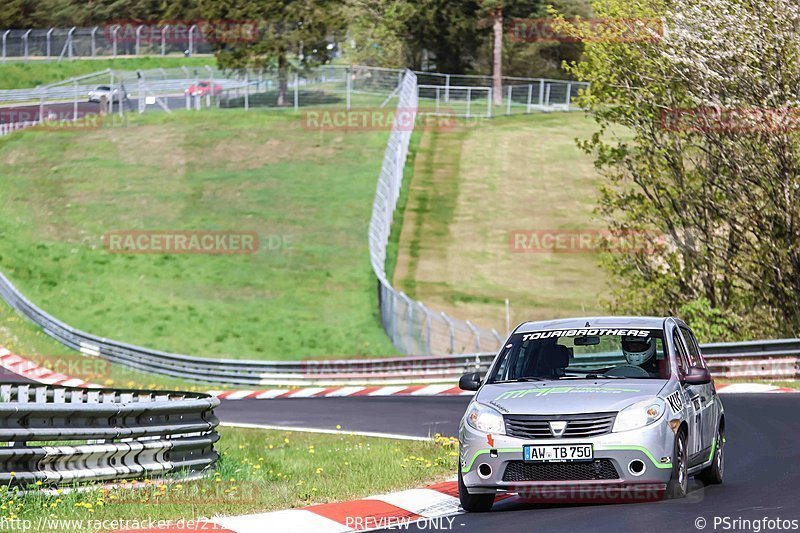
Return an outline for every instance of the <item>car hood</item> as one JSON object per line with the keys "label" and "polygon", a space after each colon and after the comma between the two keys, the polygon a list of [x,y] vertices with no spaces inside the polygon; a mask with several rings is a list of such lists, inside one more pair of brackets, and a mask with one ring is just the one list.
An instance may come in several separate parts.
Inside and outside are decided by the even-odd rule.
{"label": "car hood", "polygon": [[654,379],[621,379],[619,380],[552,380],[539,382],[491,384],[484,385],[476,396],[476,401],[493,407],[503,414],[565,414],[595,412],[618,411],[637,401],[656,396],[666,384],[668,380]]}

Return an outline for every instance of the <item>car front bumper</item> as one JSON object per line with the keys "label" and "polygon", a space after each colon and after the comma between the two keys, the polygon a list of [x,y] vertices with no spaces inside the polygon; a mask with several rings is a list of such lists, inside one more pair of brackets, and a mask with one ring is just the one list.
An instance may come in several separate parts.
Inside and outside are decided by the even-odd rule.
{"label": "car front bumper", "polygon": [[[501,435],[488,435],[467,425],[462,421],[459,434],[461,475],[469,493],[521,493],[528,491],[535,493],[539,489],[547,489],[555,493],[568,491],[574,494],[575,488],[602,488],[614,491],[616,487],[643,485],[664,489],[671,476],[675,434],[663,420],[641,429],[586,438],[525,439]],[[562,445],[586,443],[593,444],[593,460],[579,465],[575,463],[523,463],[523,445],[557,444]],[[633,466],[643,466],[643,470],[635,473]],[[614,474],[609,465],[613,465]]]}

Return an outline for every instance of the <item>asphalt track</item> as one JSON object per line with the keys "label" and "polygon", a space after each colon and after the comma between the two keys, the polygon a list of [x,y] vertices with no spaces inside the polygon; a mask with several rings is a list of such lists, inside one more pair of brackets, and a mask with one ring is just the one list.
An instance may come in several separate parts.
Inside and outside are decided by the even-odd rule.
{"label": "asphalt track", "polygon": [[[0,107],[0,124],[39,120],[40,108],[39,104]],[[45,116],[53,120],[71,120],[74,115],[74,107],[73,102],[62,102],[60,103],[49,103],[44,106]],[[100,105],[83,99],[78,102],[77,111],[78,118],[82,118],[87,116],[92,117],[96,116],[100,109]],[[185,96],[170,96],[165,98],[170,109],[185,109]],[[138,110],[138,99],[132,98],[123,106],[126,112]],[[162,111],[158,105],[150,104],[147,109]],[[114,116],[117,117],[118,103],[114,103]]]}
{"label": "asphalt track", "polygon": [[[517,503],[512,499],[497,503],[491,512],[482,514],[462,514],[454,517],[451,530],[474,532],[548,532],[599,531],[618,532],[751,531],[766,531],[771,529],[761,521],[765,518],[795,521],[782,524],[782,529],[798,531],[800,512],[800,394],[738,394],[722,396],[726,412],[726,468],[724,485],[705,488],[695,481],[687,499],[651,503],[546,505]],[[468,402],[468,397],[353,397],[341,398],[224,401],[216,412],[223,421],[325,429],[334,429],[337,424],[347,430],[423,436],[438,432],[454,436],[460,418]],[[447,530],[447,520],[442,529],[432,522],[411,526],[406,531]],[[696,527],[696,519],[705,519],[704,528]],[[755,521],[735,523],[736,519]]]}

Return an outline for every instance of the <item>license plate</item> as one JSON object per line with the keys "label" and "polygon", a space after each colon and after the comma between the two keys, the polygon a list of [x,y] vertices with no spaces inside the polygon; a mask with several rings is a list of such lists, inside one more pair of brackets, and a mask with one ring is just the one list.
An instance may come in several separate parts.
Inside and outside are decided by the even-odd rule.
{"label": "license plate", "polygon": [[562,462],[591,461],[593,458],[593,448],[592,444],[570,444],[566,445],[527,445],[523,446],[523,460],[533,462]]}

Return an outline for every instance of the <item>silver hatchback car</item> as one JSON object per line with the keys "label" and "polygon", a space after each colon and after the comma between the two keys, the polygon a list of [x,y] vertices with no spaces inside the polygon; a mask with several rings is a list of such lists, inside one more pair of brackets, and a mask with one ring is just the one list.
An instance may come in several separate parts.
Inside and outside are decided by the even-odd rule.
{"label": "silver hatchback car", "polygon": [[477,391],[461,422],[459,436],[460,443],[459,494],[462,507],[467,511],[489,511],[497,494],[540,495],[596,495],[647,487],[647,494],[679,498],[687,494],[689,476],[695,475],[707,485],[723,482],[725,418],[722,405],[694,334],[683,321],[670,317],[594,317],[523,323],[514,330],[482,379],[478,372],[461,376],[460,388]]}

